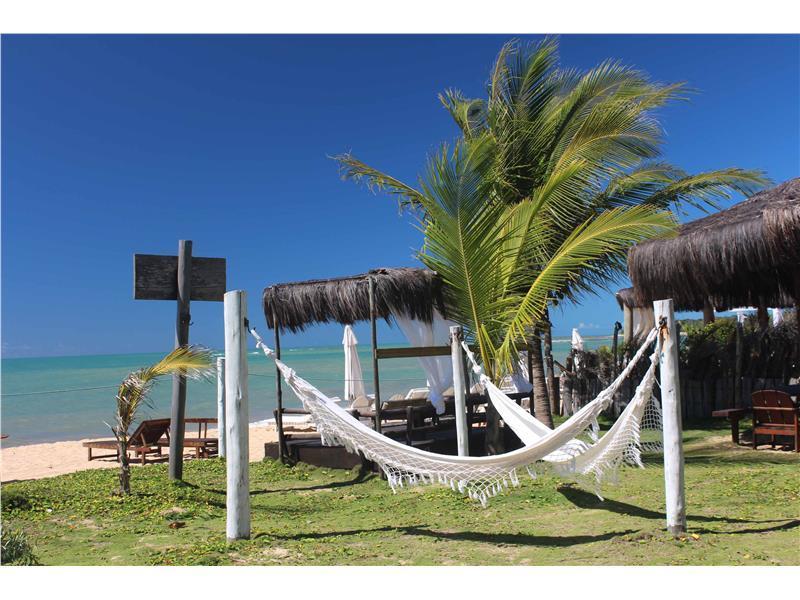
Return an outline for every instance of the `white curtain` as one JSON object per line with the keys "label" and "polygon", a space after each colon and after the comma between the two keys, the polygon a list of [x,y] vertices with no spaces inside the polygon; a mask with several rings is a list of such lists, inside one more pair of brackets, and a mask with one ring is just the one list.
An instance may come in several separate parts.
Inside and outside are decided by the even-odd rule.
{"label": "white curtain", "polygon": [[772,322],[773,326],[777,326],[781,324],[784,320],[783,310],[780,308],[774,308],[772,312]]}
{"label": "white curtain", "polygon": [[519,353],[519,358],[517,362],[514,366],[513,372],[510,375],[508,383],[511,392],[528,393],[533,389],[533,385],[530,383],[528,371],[527,358],[527,352],[524,351]]}
{"label": "white curtain", "polygon": [[[401,316],[395,315],[395,320],[411,345],[417,347],[450,345],[449,328],[456,324],[443,318],[438,312],[434,310],[434,318],[431,324]],[[418,359],[426,375],[429,392],[428,398],[439,414],[444,413],[443,393],[449,389],[453,384],[452,362],[450,356],[419,357]]]}
{"label": "white curtain", "polygon": [[361,366],[357,351],[357,347],[358,341],[350,325],[345,325],[342,343],[344,347],[344,355],[345,359],[344,368],[344,400],[350,402],[366,395],[365,391]]}

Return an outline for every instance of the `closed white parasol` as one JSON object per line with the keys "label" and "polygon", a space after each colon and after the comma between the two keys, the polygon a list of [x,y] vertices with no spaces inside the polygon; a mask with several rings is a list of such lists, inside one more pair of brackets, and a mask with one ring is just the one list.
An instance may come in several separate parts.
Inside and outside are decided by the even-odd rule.
{"label": "closed white parasol", "polygon": [[344,326],[344,333],[342,343],[344,347],[345,364],[344,367],[344,401],[351,402],[366,395],[363,380],[363,376],[359,358],[357,352],[357,347],[358,341],[350,325]]}

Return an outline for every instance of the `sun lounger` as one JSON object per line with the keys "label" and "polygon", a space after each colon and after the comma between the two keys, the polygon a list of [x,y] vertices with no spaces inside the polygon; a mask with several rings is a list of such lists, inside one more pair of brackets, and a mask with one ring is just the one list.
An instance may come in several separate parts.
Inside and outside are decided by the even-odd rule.
{"label": "sun lounger", "polygon": [[[184,449],[194,449],[196,458],[208,458],[218,455],[219,445],[218,437],[208,437],[208,428],[209,424],[217,425],[217,418],[185,418],[185,426],[198,424],[197,437],[184,436]],[[166,438],[158,441],[158,445],[162,447],[169,447],[170,442],[168,432]]]}
{"label": "sun lounger", "polygon": [[[129,438],[128,451],[139,457],[142,464],[146,464],[146,457],[151,454],[161,455],[161,447],[158,442],[164,435],[168,436],[170,424],[170,419],[143,420]],[[118,442],[114,439],[83,442],[83,446],[88,449],[88,461],[103,458],[115,458],[119,460]],[[96,455],[91,454],[93,449],[115,450],[114,454]]]}

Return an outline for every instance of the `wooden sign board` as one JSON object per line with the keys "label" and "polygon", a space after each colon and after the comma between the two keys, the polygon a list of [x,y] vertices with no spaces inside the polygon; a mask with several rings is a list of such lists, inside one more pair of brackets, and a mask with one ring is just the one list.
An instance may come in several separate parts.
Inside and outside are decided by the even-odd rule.
{"label": "wooden sign board", "polygon": [[[176,300],[178,295],[177,280],[178,256],[134,254],[134,300]],[[191,257],[191,300],[204,301],[222,301],[226,290],[226,260],[222,258]]]}

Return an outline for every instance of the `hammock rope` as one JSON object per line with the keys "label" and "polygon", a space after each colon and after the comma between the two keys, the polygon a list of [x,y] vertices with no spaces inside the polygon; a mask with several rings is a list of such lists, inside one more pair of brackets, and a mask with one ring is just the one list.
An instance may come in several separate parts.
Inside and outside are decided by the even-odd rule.
{"label": "hammock rope", "polygon": [[[641,420],[652,395],[659,348],[650,357],[650,365],[631,400],[609,431],[594,443],[577,442],[576,438],[596,424],[597,417],[608,406],[614,395],[601,392],[597,398],[579,410],[556,429],[546,429],[539,438],[519,449],[499,455],[475,457],[437,454],[403,444],[377,432],[351,415],[279,359],[252,328],[251,333],[266,356],[274,361],[285,381],[309,412],[325,446],[340,445],[354,453],[360,452],[368,460],[375,462],[384,472],[393,491],[408,485],[429,484],[447,485],[486,506],[489,499],[510,486],[519,486],[519,473],[524,470],[532,477],[545,470],[590,485],[599,496],[602,483],[615,481],[618,468],[625,463],[642,467],[639,437]],[[643,349],[653,340],[650,336]]]}

